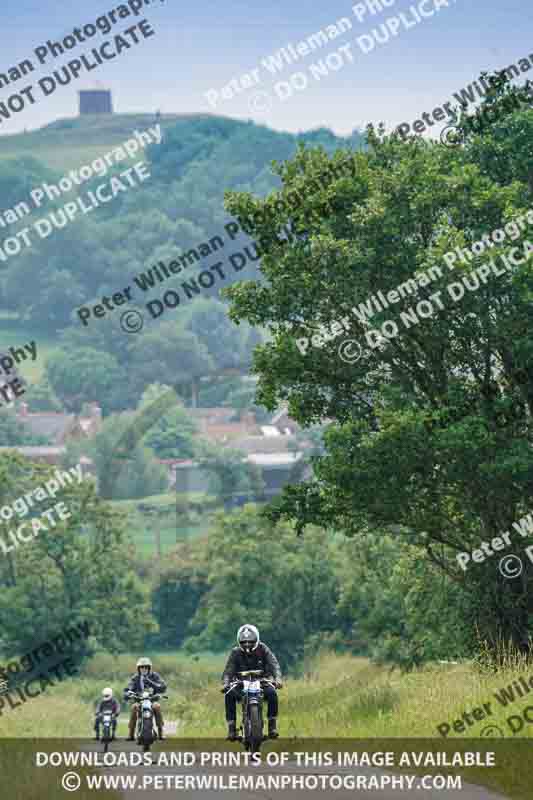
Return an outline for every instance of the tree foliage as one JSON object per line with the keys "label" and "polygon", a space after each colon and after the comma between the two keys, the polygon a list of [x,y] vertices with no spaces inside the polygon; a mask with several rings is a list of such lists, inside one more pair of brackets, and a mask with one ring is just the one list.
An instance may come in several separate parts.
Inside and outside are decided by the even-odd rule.
{"label": "tree foliage", "polygon": [[[94,645],[116,653],[142,644],[145,636],[158,628],[150,612],[148,593],[131,569],[129,547],[121,518],[97,497],[92,482],[86,478],[81,485],[67,485],[56,499],[50,498],[39,504],[37,516],[60,500],[66,504],[71,517],[64,521],[40,530],[36,537],[2,558],[0,565],[0,580],[3,590],[0,597],[0,619],[2,623],[2,648],[8,652],[26,652],[59,634],[66,628],[85,621],[89,623]],[[0,455],[0,473],[2,477],[2,505],[10,503],[23,492],[41,485],[53,472],[50,467],[34,465],[16,454]],[[6,536],[13,523],[0,520],[1,537]]]}
{"label": "tree foliage", "polygon": [[[183,374],[188,382],[195,366],[206,374],[229,367],[245,372],[255,334],[245,345],[250,329],[236,330],[224,316],[225,305],[215,304],[204,314],[202,325],[188,316],[198,303],[219,293],[218,283],[178,309],[167,309],[161,321],[151,319],[139,337],[128,337],[120,327],[120,309],[107,312],[105,318],[91,318],[87,326],[81,324],[75,309],[92,306],[126,286],[132,286],[134,302],[145,315],[144,303],[173,288],[178,289],[186,276],[193,278],[200,268],[197,264],[144,294],[134,285],[134,277],[161,261],[167,263],[223,231],[228,219],[223,207],[224,187],[249,190],[265,195],[276,187],[278,180],[270,169],[270,160],[290,158],[302,136],[275,132],[252,123],[204,115],[179,119],[173,127],[165,125],[162,143],[148,148],[151,177],[139,191],[126,192],[43,239],[37,236],[30,246],[4,264],[0,288],[4,310],[18,313],[21,319],[51,336],[61,332],[62,346],[70,355],[57,354],[58,368],[52,374],[59,398],[69,408],[75,406],[77,396],[95,379],[99,402],[107,413],[133,407],[146,384],[157,380],[174,385],[174,373]],[[60,179],[32,158],[0,163],[0,184],[5,209],[27,197],[29,190],[45,181],[56,183]],[[101,357],[94,356],[94,373],[80,380],[80,368],[71,363],[78,347],[100,351]],[[342,140],[323,130],[312,134],[331,149]],[[185,338],[173,333],[167,321],[174,323],[190,318]],[[238,276],[258,276],[258,263],[248,263]],[[103,358],[110,374],[119,376],[106,382],[98,370]],[[60,199],[46,204],[47,213],[64,202]],[[20,285],[32,286],[32,292],[20,292]],[[229,244],[221,254],[222,259],[231,252]],[[90,180],[82,189],[95,188]]]}
{"label": "tree foliage", "polygon": [[89,455],[95,466],[98,478],[99,493],[102,498],[119,500],[123,499],[140,498],[164,491],[168,486],[168,479],[166,469],[156,461],[154,453],[142,443],[142,436],[137,439],[136,415],[126,413],[118,415],[112,415],[105,420],[100,430],[89,442],[69,443],[68,450],[69,462],[75,463],[81,453]]}
{"label": "tree foliage", "polygon": [[[144,444],[152,450],[158,458],[163,459],[175,458],[182,459],[188,459],[194,457],[197,447],[194,436],[199,432],[195,422],[182,405],[176,405],[167,412],[161,416],[149,430],[143,440]],[[141,408],[161,397],[171,388],[152,383],[145,391],[141,399]]]}
{"label": "tree foliage", "polygon": [[[452,275],[443,261],[444,253],[468,246],[527,212],[533,200],[528,154],[533,133],[533,111],[513,113],[461,148],[451,149],[415,138],[404,142],[369,129],[369,151],[362,153],[337,152],[332,162],[351,164],[353,177],[341,177],[321,191],[313,190],[315,176],[330,161],[324,151],[301,149],[293,160],[279,167],[283,198],[297,187],[306,198],[298,208],[288,209],[239,193],[229,193],[227,208],[247,226],[262,250],[262,269],[267,280],[231,288],[232,318],[267,327],[273,338],[259,348],[254,363],[260,377],[258,398],[271,409],[287,398],[291,416],[306,426],[327,418],[334,422],[325,436],[326,454],[315,464],[315,481],[288,490],[272,516],[295,518],[300,531],[309,523],[332,524],[349,533],[385,526],[423,548],[428,557],[466,590],[483,637],[493,643],[501,637],[523,648],[533,614],[531,565],[515,583],[504,580],[494,563],[473,564],[465,576],[454,556],[506,530],[531,506],[533,469],[532,433],[533,391],[531,317],[533,274],[529,257],[503,276],[491,275],[478,291],[466,291],[461,303],[451,303],[445,289],[491,259],[509,254],[517,244],[508,238],[485,254],[455,263]],[[362,356],[353,364],[344,363],[337,350],[342,337],[301,354],[294,339],[311,336],[345,316],[350,319],[350,337],[362,345]],[[443,267],[441,277],[418,287],[415,298],[405,292],[394,306],[379,311],[369,303],[368,319],[351,311],[378,291],[386,294],[417,274],[436,265]],[[412,325],[401,325],[399,315],[441,290],[444,307]],[[370,347],[365,337],[371,327],[377,332],[389,318],[399,322],[399,336]],[[288,241],[279,234],[288,223],[293,235]],[[533,227],[529,223],[522,239],[533,238]]]}
{"label": "tree foliage", "polygon": [[236,631],[244,622],[257,624],[262,639],[273,649],[285,667],[293,665],[303,656],[306,636],[334,628],[336,593],[332,562],[328,559],[328,544],[326,535],[320,531],[311,532],[305,541],[297,540],[290,525],[280,524],[275,528],[264,520],[251,505],[237,512],[219,517],[210,533],[205,554],[208,589],[190,625],[194,635],[187,642],[188,648],[220,651],[235,646]]}

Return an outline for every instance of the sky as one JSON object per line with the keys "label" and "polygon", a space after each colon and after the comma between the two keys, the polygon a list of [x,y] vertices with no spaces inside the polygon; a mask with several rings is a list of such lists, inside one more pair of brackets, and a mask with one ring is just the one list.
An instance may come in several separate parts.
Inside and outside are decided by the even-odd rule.
{"label": "sky", "polygon": [[[246,0],[231,0],[223,4],[209,0],[193,3],[151,0],[136,17],[121,18],[108,35],[100,33],[61,56],[39,65],[33,50],[49,40],[60,41],[76,27],[82,27],[121,5],[113,0],[87,0],[72,7],[62,0],[3,0],[3,23],[0,74],[29,57],[36,66],[35,72],[0,89],[0,104],[29,84],[33,85],[72,59],[80,56],[146,18],[156,33],[101,66],[47,96],[35,88],[36,103],[0,122],[0,135],[44,126],[59,118],[78,116],[78,90],[100,86],[112,89],[115,112],[211,113],[255,121],[277,130],[296,132],[326,127],[343,136],[382,120],[389,129],[403,122],[411,122],[452,98],[453,93],[468,85],[483,71],[497,70],[533,53],[533,37],[528,36],[533,18],[533,4],[525,0],[447,0],[424,0],[426,12],[441,1],[443,7],[419,23],[410,7],[418,8],[422,0],[364,0],[360,5],[383,9],[372,15],[367,7],[361,22],[354,13],[352,0],[270,0],[260,8]],[[348,18],[353,27],[274,76],[260,63],[281,48],[297,44],[343,18]],[[410,27],[399,21],[398,34],[364,54],[357,39],[376,28],[383,40],[380,24],[402,12]],[[244,88],[230,100],[222,98],[222,87],[257,68],[255,86]],[[309,68],[333,53],[327,75],[317,80]],[[294,82],[304,87],[287,96],[291,74],[300,73]],[[216,108],[209,104],[205,95],[210,89],[219,93]]]}

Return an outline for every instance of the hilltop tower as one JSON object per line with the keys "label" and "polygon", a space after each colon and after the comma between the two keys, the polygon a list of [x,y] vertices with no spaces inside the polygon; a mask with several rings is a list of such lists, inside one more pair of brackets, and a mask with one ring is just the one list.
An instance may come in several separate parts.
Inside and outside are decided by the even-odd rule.
{"label": "hilltop tower", "polygon": [[89,114],[99,114],[104,113],[109,114],[113,113],[112,100],[112,95],[111,90],[103,89],[92,89],[88,90],[79,90],[79,111],[80,115]]}

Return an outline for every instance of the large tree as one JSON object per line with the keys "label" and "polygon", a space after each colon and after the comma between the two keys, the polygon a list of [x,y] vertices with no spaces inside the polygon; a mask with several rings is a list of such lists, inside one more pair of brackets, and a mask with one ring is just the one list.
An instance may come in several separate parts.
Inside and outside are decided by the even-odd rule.
{"label": "large tree", "polygon": [[89,455],[94,463],[98,478],[99,491],[102,498],[118,500],[123,499],[140,498],[161,492],[168,488],[168,478],[165,468],[156,461],[155,454],[142,443],[137,428],[137,415],[127,413],[110,415],[104,422],[100,430],[89,442],[83,441],[68,443],[68,463],[76,463],[81,454]]}
{"label": "large tree", "polygon": [[[178,403],[160,416],[144,437],[144,444],[148,447],[161,459],[177,458],[186,459],[194,457],[196,450],[196,445],[194,438],[198,431],[196,423],[183,406]],[[152,383],[145,391],[141,399],[140,411],[172,391],[170,387]]]}
{"label": "large tree", "polygon": [[188,628],[195,634],[186,644],[193,649],[220,651],[233,645],[238,628],[248,619],[259,627],[261,638],[276,652],[283,668],[303,658],[306,637],[335,629],[337,623],[336,606],[338,588],[327,533],[312,527],[306,540],[297,540],[290,524],[280,523],[276,526],[262,518],[255,507],[248,506],[232,514],[218,515],[210,531],[203,561],[207,572],[207,589]]}
{"label": "large tree", "polygon": [[[480,136],[468,136],[464,147],[448,148],[416,138],[404,142],[370,128],[368,153],[338,152],[331,164],[351,163],[353,177],[341,177],[320,189],[316,178],[329,162],[324,151],[302,149],[292,161],[279,166],[284,201],[294,189],[304,198],[298,206],[276,203],[274,195],[265,202],[240,193],[229,193],[227,207],[256,240],[262,252],[263,283],[250,282],[227,291],[233,300],[232,318],[266,326],[273,338],[258,349],[254,362],[260,377],[258,399],[271,409],[288,399],[290,415],[305,426],[327,418],[334,421],[326,436],[327,453],[315,466],[315,481],[288,489],[275,514],[295,517],[301,530],[309,522],[333,524],[352,534],[366,526],[386,525],[425,549],[428,556],[477,599],[471,622],[491,643],[501,636],[523,647],[533,612],[531,564],[516,581],[506,581],[498,571],[498,558],[471,565],[466,575],[458,566],[455,555],[505,531],[530,507],[533,496],[532,412],[533,406],[532,267],[522,248],[528,229],[518,243],[508,237],[483,255],[456,261],[452,273],[442,258],[456,247],[466,248],[528,210],[533,199],[530,171],[533,112],[527,109],[503,117]],[[519,243],[521,263],[501,276],[491,274],[477,291],[466,291],[460,302],[453,302],[446,288],[494,258],[509,254]],[[361,305],[380,290],[384,295],[435,265],[442,273],[380,312],[369,302],[364,314]],[[347,316],[351,331],[301,353],[294,343]],[[350,364],[340,357],[339,344],[348,337],[362,345],[361,358]],[[428,301],[416,322],[401,323],[401,313],[412,315],[421,300]],[[378,341],[377,333],[391,333],[390,319],[398,325],[398,336]],[[496,105],[508,90],[502,89],[486,101]],[[292,234],[288,241],[281,231],[289,224]]]}
{"label": "large tree", "polygon": [[134,383],[141,389],[147,385],[161,379],[173,386],[189,387],[192,406],[196,404],[199,378],[213,371],[213,362],[205,347],[194,334],[181,329],[175,321],[162,322],[155,330],[145,333],[132,345],[131,356]]}
{"label": "large tree", "polygon": [[115,357],[89,347],[73,347],[62,351],[58,351],[46,362],[46,378],[55,393],[70,411],[79,412],[84,402],[99,399],[105,412],[115,409],[115,400],[120,394],[120,387],[126,376],[124,369],[120,367]]}
{"label": "large tree", "polygon": [[[145,635],[157,628],[150,611],[147,591],[143,588],[132,568],[131,551],[121,518],[97,497],[92,479],[85,479],[81,485],[77,483],[65,486],[56,498],[49,497],[38,504],[27,517],[9,522],[0,520],[0,536],[10,544],[9,530],[15,530],[22,522],[39,515],[40,528],[34,538],[21,544],[0,560],[2,649],[8,652],[26,652],[59,634],[66,628],[85,621],[89,623],[94,643],[105,649],[115,652],[141,646]],[[53,468],[33,464],[16,454],[0,455],[0,473],[3,488],[1,503],[7,505],[24,492],[36,488],[52,477]],[[55,527],[42,513],[60,501],[64,503],[70,515],[65,521],[56,521]]]}

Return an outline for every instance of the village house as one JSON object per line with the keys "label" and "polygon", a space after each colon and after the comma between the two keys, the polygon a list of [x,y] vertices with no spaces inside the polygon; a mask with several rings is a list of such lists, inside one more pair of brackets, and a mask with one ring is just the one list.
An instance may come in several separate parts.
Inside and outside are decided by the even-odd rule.
{"label": "village house", "polygon": [[[66,453],[66,443],[70,440],[76,440],[91,439],[100,429],[102,422],[102,412],[98,403],[91,403],[88,416],[54,412],[31,412],[28,404],[23,402],[16,413],[16,419],[22,424],[27,426],[33,434],[43,436],[48,440],[49,444],[41,446],[22,446],[0,447],[0,453],[14,450],[29,459],[37,462],[41,462],[56,466],[60,466]],[[90,458],[83,456],[80,460],[85,471],[91,471],[92,463]]]}
{"label": "village house", "polygon": [[75,439],[92,438],[102,425],[102,412],[100,406],[96,403],[91,403],[89,416],[52,412],[31,412],[27,403],[21,403],[16,416],[17,420],[28,427],[32,433],[46,437],[54,446],[62,446],[69,440]]}
{"label": "village house", "polygon": [[[198,425],[204,438],[223,446],[243,452],[243,460],[260,468],[265,487],[264,495],[267,500],[280,493],[285,485],[292,481],[308,477],[309,470],[305,467],[302,472],[297,468],[306,448],[305,444],[296,447],[294,434],[299,430],[299,426],[288,415],[286,409],[277,412],[267,425],[258,425],[252,412],[247,412],[239,423],[229,422],[233,409],[188,409]],[[209,477],[193,459],[179,460],[175,459],[172,464],[173,476],[173,484],[177,492],[206,492],[209,486]],[[238,505],[248,501],[249,497],[234,497],[234,503]]]}

